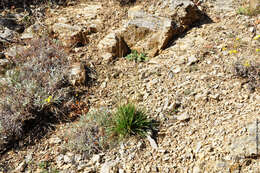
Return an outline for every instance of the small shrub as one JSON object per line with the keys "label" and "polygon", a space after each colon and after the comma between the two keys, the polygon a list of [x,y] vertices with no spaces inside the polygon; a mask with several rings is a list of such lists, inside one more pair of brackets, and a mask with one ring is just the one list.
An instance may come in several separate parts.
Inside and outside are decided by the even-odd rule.
{"label": "small shrub", "polygon": [[15,63],[15,67],[7,71],[4,77],[5,82],[2,83],[0,87],[0,121],[2,128],[0,135],[0,144],[7,144],[15,140],[19,140],[26,137],[30,133],[41,136],[45,125],[55,121],[58,121],[64,119],[67,111],[69,111],[69,104],[71,103],[72,97],[71,97],[73,90],[68,84],[65,70],[68,65],[65,54],[61,50],[63,49],[56,45],[50,40],[46,38],[37,38],[30,43],[19,56],[11,60]]}
{"label": "small shrub", "polygon": [[142,53],[139,54],[136,50],[132,50],[130,54],[128,54],[125,58],[131,61],[141,62],[146,61],[148,60],[148,56],[147,58],[146,54]]}
{"label": "small shrub", "polygon": [[97,154],[104,151],[117,145],[120,140],[124,137],[127,137],[131,135],[137,135],[142,136],[146,135],[147,130],[154,130],[153,128],[156,124],[149,120],[146,115],[143,111],[139,110],[132,104],[128,104],[119,107],[115,113],[111,113],[106,110],[96,111],[92,111],[82,117],[72,129],[70,128],[66,134],[68,141],[67,145],[65,143],[65,148],[75,152],[83,154],[86,158],[90,158],[93,154]]}
{"label": "small shrub", "polygon": [[148,130],[152,128],[153,124],[151,120],[150,121],[144,111],[138,109],[132,104],[127,104],[119,107],[118,108],[113,118],[114,122],[114,124],[111,130],[115,135],[119,136],[119,138],[125,137],[131,135],[136,135],[145,136],[147,131]]}
{"label": "small shrub", "polygon": [[109,135],[108,128],[110,125],[111,119],[111,115],[109,112],[102,110],[104,111],[93,111],[81,117],[79,121],[77,123],[72,129],[70,128],[67,134],[70,134],[66,137],[68,138],[68,143],[65,147],[75,152],[83,154],[85,158],[89,158],[94,154],[96,154],[104,151],[108,149],[110,146],[109,139],[108,141]]}
{"label": "small shrub", "polygon": [[249,88],[251,92],[255,91],[256,88],[260,88],[260,64],[254,64],[251,62],[247,60],[243,62],[239,62],[235,63],[234,67],[235,71],[235,74],[240,77],[243,78],[247,79],[246,83],[248,83]]}

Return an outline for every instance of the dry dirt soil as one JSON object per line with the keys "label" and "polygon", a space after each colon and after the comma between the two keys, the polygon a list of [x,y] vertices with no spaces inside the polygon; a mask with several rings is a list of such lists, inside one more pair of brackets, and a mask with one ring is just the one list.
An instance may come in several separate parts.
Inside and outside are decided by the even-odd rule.
{"label": "dry dirt soil", "polygon": [[[175,40],[168,48],[162,51],[159,55],[144,62],[129,61],[123,57],[104,64],[98,52],[97,43],[108,34],[111,28],[119,28],[122,20],[127,19],[127,11],[129,7],[137,4],[141,5],[146,9],[157,1],[139,1],[131,5],[121,6],[113,1],[99,1],[85,1],[79,2],[72,7],[76,9],[81,3],[102,4],[102,9],[97,13],[103,24],[101,31],[92,36],[88,46],[71,49],[69,56],[75,59],[79,58],[92,66],[98,74],[96,84],[88,88],[88,92],[83,101],[90,109],[97,109],[104,107],[112,110],[119,104],[130,100],[146,110],[150,117],[160,122],[159,130],[155,139],[159,148],[152,147],[147,139],[141,139],[134,137],[122,142],[116,147],[106,152],[97,154],[90,158],[83,158],[80,154],[65,150],[63,146],[69,139],[68,129],[74,128],[78,121],[59,125],[52,131],[35,144],[18,149],[13,149],[2,155],[1,162],[2,172],[104,172],[108,171],[115,172],[248,172],[260,172],[259,142],[257,120],[260,121],[260,112],[259,77],[254,78],[256,83],[252,84],[249,79],[237,76],[235,72],[235,65],[238,61],[245,66],[255,66],[259,76],[260,43],[255,37],[260,34],[260,15],[250,16],[238,14],[237,9],[244,5],[244,1],[237,1],[205,0],[199,7],[204,10],[212,21],[193,28],[188,31]],[[54,10],[60,13],[65,7],[60,7]],[[46,17],[55,15],[50,11]],[[257,86],[253,91],[251,85]]]}

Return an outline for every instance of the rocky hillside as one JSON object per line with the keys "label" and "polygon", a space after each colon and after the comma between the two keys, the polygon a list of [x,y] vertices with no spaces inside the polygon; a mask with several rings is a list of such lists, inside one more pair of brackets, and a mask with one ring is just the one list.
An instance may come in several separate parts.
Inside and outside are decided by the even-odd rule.
{"label": "rocky hillside", "polygon": [[[140,172],[260,172],[259,134],[260,106],[260,24],[259,1],[233,0],[149,0],[145,1],[109,0],[84,0],[68,2],[62,5],[53,4],[31,5],[29,10],[15,6],[2,10],[0,17],[0,92],[1,152],[0,171],[7,172]],[[101,143],[100,136],[106,138],[97,122],[104,117],[102,113],[90,116],[92,112],[115,112],[118,106],[130,102],[143,109],[150,119],[157,122],[156,129],[143,136],[131,135],[105,147]],[[15,78],[11,75],[18,70],[19,74],[25,71],[23,78]],[[29,91],[35,93],[28,96]],[[27,78],[31,85],[26,83]]]}

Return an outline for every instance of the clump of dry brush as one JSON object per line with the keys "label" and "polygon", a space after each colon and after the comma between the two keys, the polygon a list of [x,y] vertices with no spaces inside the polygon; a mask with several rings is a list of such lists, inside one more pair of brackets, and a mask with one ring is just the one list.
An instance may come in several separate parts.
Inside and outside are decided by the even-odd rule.
{"label": "clump of dry brush", "polygon": [[65,119],[65,116],[69,110],[70,104],[73,100],[73,90],[68,81],[65,70],[68,65],[67,59],[60,46],[46,37],[38,38],[30,42],[18,56],[12,59],[14,67],[6,72],[5,77],[1,80],[0,85],[0,151],[5,150],[7,146],[15,141],[26,138],[26,136],[38,136],[44,133],[44,127],[48,126],[48,123],[56,122]]}
{"label": "clump of dry brush", "polygon": [[254,63],[248,62],[250,61],[246,61],[244,62],[239,62],[235,63],[234,67],[235,71],[235,74],[240,77],[246,79],[246,82],[243,82],[248,84],[248,87],[251,92],[253,92],[256,90],[254,89],[260,88],[260,64]]}

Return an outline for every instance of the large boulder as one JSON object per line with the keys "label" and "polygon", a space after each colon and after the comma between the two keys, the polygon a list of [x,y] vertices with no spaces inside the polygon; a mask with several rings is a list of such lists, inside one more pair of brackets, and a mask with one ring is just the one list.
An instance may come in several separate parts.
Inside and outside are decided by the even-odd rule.
{"label": "large boulder", "polygon": [[181,27],[187,28],[187,27],[191,26],[195,23],[202,19],[203,14],[204,13],[200,11],[196,4],[194,4],[194,2],[190,0],[158,0],[158,1],[155,5],[151,6],[148,11],[151,13],[153,13],[160,16],[166,17],[173,20],[174,21]]}
{"label": "large boulder", "polygon": [[[129,9],[128,14],[128,19],[123,25],[117,32],[117,37],[122,39],[127,45],[130,49],[145,53],[150,57],[156,56],[160,51],[164,49],[170,44],[174,37],[176,37],[202,19],[203,14],[194,3],[190,0],[159,0],[158,3],[152,5],[148,10],[144,11],[141,6],[136,6]],[[100,51],[112,54],[117,56],[118,47],[111,49],[104,49],[101,45]],[[108,37],[112,37],[110,32],[100,43],[104,42],[108,42]]]}
{"label": "large boulder", "polygon": [[155,16],[147,13],[140,9],[136,8],[129,9],[128,17],[129,19],[121,30],[121,35],[129,47],[140,52],[144,52],[148,54],[148,56],[153,56],[157,55],[158,51],[165,48],[172,38],[173,36],[178,34],[179,30],[175,22],[168,18]]}

